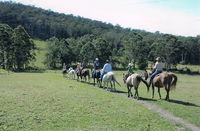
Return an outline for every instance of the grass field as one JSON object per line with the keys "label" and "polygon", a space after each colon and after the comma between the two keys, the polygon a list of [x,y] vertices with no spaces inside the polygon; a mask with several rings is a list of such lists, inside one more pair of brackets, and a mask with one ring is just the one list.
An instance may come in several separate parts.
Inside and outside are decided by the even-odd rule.
{"label": "grass field", "polygon": [[[149,102],[157,105],[163,109],[164,109],[172,113],[176,116],[178,116],[200,127],[200,90],[199,86],[200,82],[199,83],[200,77],[200,75],[189,75],[177,74],[178,77],[178,81],[176,89],[171,91],[170,94],[171,101],[169,102],[168,102],[164,100],[160,100],[156,89],[154,99],[147,101]],[[147,98],[151,98],[152,94],[152,93],[151,89],[149,93],[148,94],[144,85],[139,89],[139,93],[141,97]],[[166,94],[165,90],[163,89],[161,89],[161,94],[163,99],[165,98]],[[117,88],[119,89],[117,90],[127,90],[125,89]],[[122,74],[124,72],[118,72],[118,74]],[[117,78],[120,79],[120,76]]]}
{"label": "grass field", "polygon": [[[45,73],[13,73],[9,75],[5,74],[0,74],[0,79],[1,83],[0,88],[0,130],[72,130],[98,130],[133,131],[144,131],[148,130],[150,124],[150,130],[155,131],[174,131],[183,126],[167,120],[161,117],[157,114],[134,101],[128,99],[126,95],[118,95],[93,86],[89,84],[78,82],[74,80],[66,80],[59,72],[53,71],[49,71]],[[166,103],[167,102],[154,102],[162,106],[160,103]],[[124,90],[126,88],[117,87]],[[171,103],[166,104],[170,105]]]}
{"label": "grass field", "polygon": [[[33,40],[39,48],[36,52],[36,61],[32,62],[31,65],[43,70],[43,72],[39,71],[34,73],[12,73],[8,75],[6,71],[0,69],[0,130],[10,131],[21,130],[58,130],[77,131],[81,130],[102,131],[148,131],[177,131],[184,127],[186,131],[190,131],[182,125],[168,120],[160,116],[154,111],[148,109],[143,105],[137,102],[127,98],[127,90],[122,81],[122,75],[126,71],[115,71],[118,81],[121,83],[122,87],[116,86],[118,93],[112,93],[87,83],[78,82],[75,80],[69,80],[62,77],[60,71],[56,70],[45,70],[46,68],[43,63],[46,50],[46,43],[38,40]],[[142,83],[139,89],[139,96],[146,102],[156,105],[162,109],[167,111],[195,125],[200,127],[200,90],[199,85],[200,75],[193,75],[177,74],[178,78],[178,82],[176,90],[170,92],[171,101],[159,100],[157,91],[155,91],[155,98],[151,99],[152,92],[147,93],[146,88]],[[166,93],[164,89],[161,89],[162,98],[165,98]],[[194,66],[198,71],[199,66]],[[140,74],[142,71],[137,70]],[[194,67],[190,66],[193,70]]]}

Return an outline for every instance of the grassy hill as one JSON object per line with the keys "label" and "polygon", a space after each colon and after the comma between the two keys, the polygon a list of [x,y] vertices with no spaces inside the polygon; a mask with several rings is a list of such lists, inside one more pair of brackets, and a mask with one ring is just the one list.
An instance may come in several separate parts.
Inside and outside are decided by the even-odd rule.
{"label": "grassy hill", "polygon": [[38,40],[34,40],[34,42],[36,45],[37,49],[35,53],[36,53],[36,60],[31,62],[30,66],[36,67],[41,69],[45,69],[46,68],[44,64],[46,49],[47,51],[47,43],[44,41]]}

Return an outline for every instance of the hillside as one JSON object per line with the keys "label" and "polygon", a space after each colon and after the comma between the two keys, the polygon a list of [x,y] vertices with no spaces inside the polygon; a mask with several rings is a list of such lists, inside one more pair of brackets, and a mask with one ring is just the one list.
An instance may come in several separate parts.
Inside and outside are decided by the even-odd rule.
{"label": "hillside", "polygon": [[45,39],[55,36],[59,38],[76,37],[82,36],[86,34],[93,34],[93,33],[101,31],[114,29],[114,26],[110,24],[106,24],[99,21],[95,21],[88,19],[80,17],[76,17],[72,15],[67,15],[54,12],[49,10],[45,10],[31,6],[27,6],[20,4],[8,2],[0,2],[0,23],[5,23],[9,25],[14,28],[18,25],[22,25],[28,32],[32,37],[36,38]]}
{"label": "hillside", "polygon": [[[115,26],[111,24],[104,23],[100,21],[95,21],[90,19],[63,14],[30,6],[9,2],[0,2],[0,24],[7,24],[14,29],[19,25],[23,26],[32,38],[44,40],[54,37],[50,43],[56,43],[55,47],[49,48],[48,52],[51,57],[48,61],[53,61],[48,65],[55,65],[51,67],[54,68],[58,65],[65,63],[81,62],[83,59],[87,59],[89,62],[93,61],[96,57],[100,58],[100,62],[104,63],[106,59],[111,59],[112,62],[126,68],[128,62],[134,61],[141,69],[147,68],[148,61],[153,62],[156,57],[160,56],[166,64],[168,68],[176,67],[176,65],[180,63],[185,64],[193,64],[200,65],[200,37],[189,37],[175,36],[170,34],[154,33],[139,30],[123,28],[118,25]],[[53,50],[57,46],[58,50]]]}

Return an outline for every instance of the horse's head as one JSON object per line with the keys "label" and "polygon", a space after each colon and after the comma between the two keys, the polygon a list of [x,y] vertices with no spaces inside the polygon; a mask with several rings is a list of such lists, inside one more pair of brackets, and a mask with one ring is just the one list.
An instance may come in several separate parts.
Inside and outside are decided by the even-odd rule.
{"label": "horse's head", "polygon": [[151,71],[150,70],[146,70],[145,68],[144,75],[145,80],[147,80],[151,73]]}
{"label": "horse's head", "polygon": [[125,85],[127,78],[132,74],[128,73],[124,74],[123,72],[123,80]]}

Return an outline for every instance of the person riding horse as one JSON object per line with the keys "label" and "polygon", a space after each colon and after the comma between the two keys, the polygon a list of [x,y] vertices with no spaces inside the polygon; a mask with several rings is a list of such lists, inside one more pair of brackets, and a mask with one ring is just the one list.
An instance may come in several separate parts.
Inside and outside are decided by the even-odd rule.
{"label": "person riding horse", "polygon": [[112,66],[109,62],[109,60],[106,60],[106,63],[103,68],[101,74],[101,78],[100,76],[101,82],[103,77],[106,73],[113,71],[112,70]]}
{"label": "person riding horse", "polygon": [[164,66],[162,62],[161,63],[161,59],[162,58],[158,57],[156,58],[156,62],[153,68],[153,70],[151,74],[148,86],[150,87],[155,76],[158,74],[162,73],[163,69],[163,65]]}
{"label": "person riding horse", "polygon": [[130,63],[128,65],[128,74],[130,75],[134,73],[134,70],[133,65],[134,64]]}
{"label": "person riding horse", "polygon": [[84,71],[83,70],[83,69],[88,68],[87,62],[84,58],[82,65],[81,66],[80,72]]}
{"label": "person riding horse", "polygon": [[98,70],[100,67],[99,59],[97,58],[96,58],[93,64],[94,64],[94,70]]}
{"label": "person riding horse", "polygon": [[101,74],[100,71],[100,65],[99,60],[97,57],[93,63],[93,67],[94,67],[92,70],[92,75],[94,82],[94,86],[95,84],[95,78],[97,81],[97,83],[100,83],[99,79]]}

